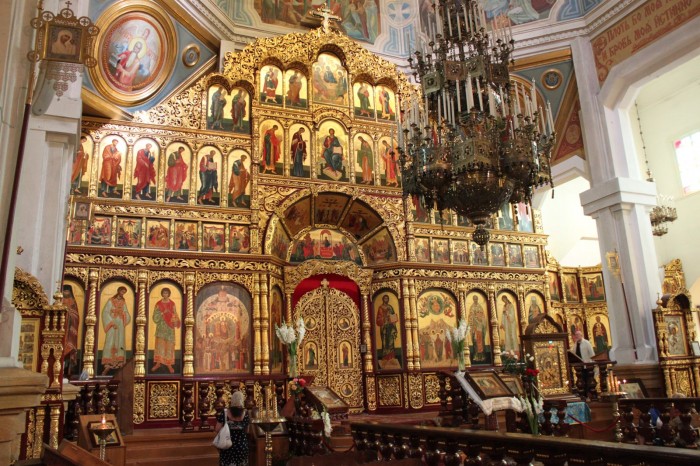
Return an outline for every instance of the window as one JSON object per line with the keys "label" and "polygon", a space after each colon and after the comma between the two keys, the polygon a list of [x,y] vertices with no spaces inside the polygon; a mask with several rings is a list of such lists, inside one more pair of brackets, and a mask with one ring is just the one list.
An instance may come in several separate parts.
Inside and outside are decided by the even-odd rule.
{"label": "window", "polygon": [[674,143],[683,191],[684,196],[700,190],[700,131],[677,140]]}

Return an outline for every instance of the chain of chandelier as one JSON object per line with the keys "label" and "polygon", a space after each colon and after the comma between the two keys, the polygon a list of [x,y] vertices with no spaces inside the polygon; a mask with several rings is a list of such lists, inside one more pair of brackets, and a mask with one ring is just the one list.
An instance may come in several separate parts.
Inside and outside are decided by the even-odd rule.
{"label": "chain of chandelier", "polygon": [[423,32],[427,40],[419,39],[415,52],[409,60],[415,79],[422,86],[422,97],[414,97],[404,109],[400,130],[400,149],[404,196],[421,196],[427,209],[452,210],[476,224],[472,239],[483,247],[488,242],[489,234],[485,227],[490,217],[505,203],[530,203],[535,188],[548,184],[553,187],[550,162],[555,137],[551,106],[539,103],[533,79],[532,85],[511,81],[509,70],[514,43],[510,27],[497,27],[493,20],[488,31],[485,13],[479,1],[471,0],[434,0],[434,13]]}

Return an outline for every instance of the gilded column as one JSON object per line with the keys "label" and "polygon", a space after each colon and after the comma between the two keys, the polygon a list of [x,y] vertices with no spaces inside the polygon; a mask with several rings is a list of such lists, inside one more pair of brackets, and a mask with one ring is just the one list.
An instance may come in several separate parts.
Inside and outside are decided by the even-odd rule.
{"label": "gilded column", "polygon": [[146,312],[146,286],[148,275],[148,270],[139,270],[137,279],[138,285],[138,303],[137,312],[135,320],[136,326],[136,336],[134,360],[135,364],[134,371],[134,377],[145,377],[145,329],[147,321]]}
{"label": "gilded column", "polygon": [[270,336],[269,327],[269,314],[268,291],[268,279],[267,275],[260,275],[261,287],[261,325],[262,347],[261,358],[262,370],[262,374],[266,375],[269,374],[269,340]]}
{"label": "gilded column", "polygon": [[366,350],[364,357],[365,374],[374,373],[373,369],[372,344],[370,332],[371,328],[371,324],[369,316],[368,295],[366,290],[362,290],[362,299],[361,303],[362,307],[362,314],[363,318],[362,324],[363,338]]}
{"label": "gilded column", "polygon": [[[670,371],[667,365],[663,369],[664,379],[666,391],[666,396],[670,398],[672,396],[674,388],[671,383],[670,372]],[[38,423],[38,416],[37,418],[37,425]]]}
{"label": "gilded column", "polygon": [[517,291],[518,307],[520,311],[521,334],[525,334],[525,329],[527,328],[529,321],[529,317],[527,314],[525,306],[524,287],[520,283],[517,287]]}
{"label": "gilded column", "polygon": [[184,320],[185,330],[184,346],[183,365],[183,376],[190,377],[194,376],[194,370],[193,363],[194,357],[193,353],[194,345],[194,339],[193,330],[195,322],[194,313],[194,294],[195,272],[185,272],[186,311]]}
{"label": "gilded column", "polygon": [[133,169],[133,144],[127,144],[127,153],[125,163],[125,170],[123,173],[123,182],[122,199],[129,201],[132,196],[132,186],[131,182],[132,178],[131,176]]}
{"label": "gilded column", "polygon": [[[584,290],[583,283],[582,271],[581,268],[577,268],[577,283],[581,300],[581,303],[585,305],[587,302],[586,294]],[[584,306],[584,313],[586,308]]]}
{"label": "gilded column", "polygon": [[253,276],[254,291],[253,289],[253,313],[254,343],[254,374],[259,376],[262,372],[261,367],[261,333],[260,310],[260,277],[256,272]]}
{"label": "gilded column", "polygon": [[54,404],[50,406],[50,425],[49,440],[49,444],[52,448],[57,449],[59,445],[59,431],[60,427],[59,425],[61,410],[61,404]]}
{"label": "gilded column", "polygon": [[[459,293],[458,297],[459,301],[459,305],[460,319],[463,319],[467,322],[469,322],[466,304],[466,296],[467,292],[466,285],[459,285]],[[471,333],[468,329],[465,339],[464,351],[465,367],[471,367],[470,350],[470,345]]]}
{"label": "gilded column", "polygon": [[97,283],[99,276],[99,269],[91,268],[88,273],[88,307],[85,319],[85,340],[83,362],[83,369],[87,374],[89,378],[93,378],[95,373],[95,356],[94,352],[95,346],[95,326],[97,321],[96,314]]}
{"label": "gilded column", "polygon": [[410,303],[408,293],[408,284],[406,278],[401,278],[401,292],[403,301],[404,319],[405,324],[407,367],[409,371],[414,370],[414,363],[415,355],[414,348],[418,346],[414,346],[413,335],[412,329],[414,324],[410,312]]}
{"label": "gilded column", "polygon": [[100,139],[95,139],[93,135],[93,152],[91,157],[92,165],[90,169],[91,172],[89,176],[88,185],[88,190],[90,198],[94,198],[98,197],[98,192],[99,182],[98,178],[99,155]]}
{"label": "gilded column", "polygon": [[287,323],[292,322],[292,293],[287,292],[286,295],[286,304],[285,317],[284,319]]}
{"label": "gilded column", "polygon": [[[409,291],[409,300],[410,310],[412,322],[412,327],[413,341],[419,344],[418,331],[418,319],[415,284],[415,279],[409,279],[408,287]],[[414,352],[414,370],[420,370],[421,366],[420,355],[419,351],[416,355]]]}
{"label": "gilded column", "polygon": [[46,408],[47,405],[41,404],[36,410],[36,422],[35,439],[33,447],[33,458],[42,458],[43,442],[43,435],[45,426]]}
{"label": "gilded column", "polygon": [[501,359],[500,336],[498,329],[498,324],[496,304],[495,286],[490,284],[488,289],[489,301],[489,307],[491,311],[491,317],[490,321],[493,346],[494,361],[494,365],[502,365]]}

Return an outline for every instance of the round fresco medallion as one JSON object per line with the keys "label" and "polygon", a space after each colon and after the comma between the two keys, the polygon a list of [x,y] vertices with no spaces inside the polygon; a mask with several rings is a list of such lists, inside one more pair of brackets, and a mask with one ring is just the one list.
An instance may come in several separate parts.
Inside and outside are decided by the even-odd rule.
{"label": "round fresco medallion", "polygon": [[199,62],[200,58],[200,50],[198,46],[194,44],[191,44],[185,48],[182,54],[182,60],[184,65],[188,67],[193,67]]}
{"label": "round fresco medallion", "polygon": [[106,98],[118,105],[129,106],[137,105],[151,98],[164,84],[173,71],[176,47],[176,38],[174,26],[165,12],[156,5],[145,5],[137,1],[123,1],[114,4],[101,15],[97,23],[100,29],[97,41],[97,54],[98,66],[90,70],[90,76],[98,91]]}
{"label": "round fresco medallion", "polygon": [[541,79],[542,85],[546,88],[550,90],[554,90],[560,87],[563,81],[563,75],[559,70],[555,69],[549,69],[542,74]]}

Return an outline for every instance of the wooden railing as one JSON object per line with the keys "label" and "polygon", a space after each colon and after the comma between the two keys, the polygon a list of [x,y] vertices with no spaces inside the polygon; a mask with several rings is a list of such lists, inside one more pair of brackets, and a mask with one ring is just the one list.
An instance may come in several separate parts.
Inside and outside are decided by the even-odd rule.
{"label": "wooden railing", "polygon": [[[600,393],[608,392],[608,367],[611,361],[591,361],[593,362],[575,363],[570,363],[570,369],[575,376],[575,382],[572,387],[575,394],[585,401],[587,399],[594,400],[598,400]],[[594,375],[596,366],[599,372],[600,387],[598,387],[598,383]]]}
{"label": "wooden railing", "polygon": [[419,458],[430,466],[481,466],[506,464],[531,465],[534,460],[548,466],[562,466],[566,464],[648,466],[697,466],[700,456],[697,452],[677,448],[651,447],[595,441],[480,431],[465,429],[425,427],[372,423],[351,423],[352,435],[358,450],[372,452],[385,461],[392,461],[407,458]]}
{"label": "wooden railing", "polygon": [[289,443],[290,452],[297,456],[306,455],[310,456],[323,454],[328,452],[328,448],[325,446],[323,436],[323,421],[319,419],[315,419],[295,417],[287,420],[287,427],[289,432],[290,444]]}
{"label": "wooden railing", "polygon": [[80,391],[76,398],[68,403],[64,429],[64,438],[71,440],[77,440],[79,425],[79,418],[81,414],[112,414],[117,415],[119,411],[118,393],[119,389],[119,382],[112,379],[104,380],[72,381],[71,384],[80,387]]}
{"label": "wooden railing", "polygon": [[641,443],[645,445],[670,446],[698,449],[698,429],[700,425],[698,421],[696,408],[700,408],[700,398],[649,398],[647,399],[623,399],[619,401],[622,420],[623,441],[627,443]]}

